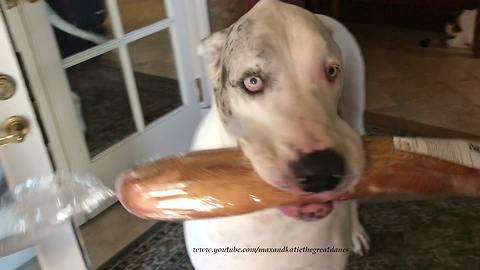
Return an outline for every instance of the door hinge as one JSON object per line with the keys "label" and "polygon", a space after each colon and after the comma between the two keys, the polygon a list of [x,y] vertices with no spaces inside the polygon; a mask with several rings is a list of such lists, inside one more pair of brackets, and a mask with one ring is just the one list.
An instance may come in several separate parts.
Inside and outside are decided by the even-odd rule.
{"label": "door hinge", "polygon": [[197,97],[199,101],[199,103],[202,103],[204,100],[203,94],[203,90],[201,78],[197,78],[195,81],[197,92]]}

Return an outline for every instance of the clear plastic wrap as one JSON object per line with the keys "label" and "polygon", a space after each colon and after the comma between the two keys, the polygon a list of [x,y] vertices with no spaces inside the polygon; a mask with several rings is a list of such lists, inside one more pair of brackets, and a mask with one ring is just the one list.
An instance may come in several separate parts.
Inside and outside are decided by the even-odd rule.
{"label": "clear plastic wrap", "polygon": [[55,230],[55,225],[68,221],[76,215],[90,213],[106,200],[113,196],[113,191],[104,186],[102,182],[91,174],[78,174],[66,172],[61,172],[50,175],[28,179],[24,184],[14,187],[0,197],[0,257],[27,247]]}
{"label": "clear plastic wrap", "polygon": [[364,146],[366,151],[367,167],[358,184],[346,191],[334,191],[319,195],[301,196],[272,187],[260,178],[240,149],[227,149],[196,152],[185,155],[172,156],[135,168],[119,177],[116,186],[117,197],[130,212],[142,218],[165,220],[183,220],[219,217],[249,213],[273,207],[305,206],[316,203],[323,203],[337,200],[356,199],[366,201],[383,201],[439,198],[453,196],[480,196],[480,144],[468,141],[413,138],[371,137],[363,137]]}

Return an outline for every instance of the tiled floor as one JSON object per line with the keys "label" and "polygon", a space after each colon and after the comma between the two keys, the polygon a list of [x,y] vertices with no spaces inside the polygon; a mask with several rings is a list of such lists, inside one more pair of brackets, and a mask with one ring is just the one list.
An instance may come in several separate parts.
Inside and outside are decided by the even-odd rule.
{"label": "tiled floor", "polygon": [[474,135],[480,138],[480,59],[472,59],[470,51],[466,50],[435,48],[423,48],[418,45],[419,41],[427,37],[435,36],[435,33],[406,29],[360,25],[348,26],[357,38],[363,50],[367,71],[367,112],[367,118],[373,114],[391,117],[436,127]]}

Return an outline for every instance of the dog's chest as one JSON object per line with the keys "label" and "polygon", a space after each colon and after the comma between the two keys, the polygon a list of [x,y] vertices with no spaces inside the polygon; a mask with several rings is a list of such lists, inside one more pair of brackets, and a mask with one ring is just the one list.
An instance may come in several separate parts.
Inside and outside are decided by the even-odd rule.
{"label": "dog's chest", "polygon": [[[190,259],[197,270],[251,269],[288,270],[300,269],[305,270],[311,269],[316,270],[324,269],[333,270],[344,268],[349,256],[348,252],[325,253],[297,252],[243,252],[243,248],[296,248],[333,248],[351,248],[350,208],[348,203],[335,203],[334,209],[329,216],[319,221],[313,222],[299,221],[284,215],[277,209],[270,209],[255,213],[246,215],[205,220],[189,221],[184,223],[185,239]],[[215,105],[199,126],[191,149],[196,150],[211,149],[236,146],[236,140],[223,129],[221,122],[218,118]],[[228,248],[241,248],[242,252],[194,252],[194,248]]]}
{"label": "dog's chest", "polygon": [[[351,248],[349,206],[345,203],[337,203],[333,212],[327,218],[314,222],[299,221],[285,216],[275,209],[266,210],[251,214],[240,216],[207,220],[185,222],[184,227],[186,243],[190,258],[197,270],[208,269],[282,269],[286,270],[297,269],[343,269],[350,253],[346,252],[311,252],[244,252],[246,248],[305,248]],[[227,248],[239,248],[240,252],[218,252],[214,254],[210,252],[193,252],[194,248]]]}

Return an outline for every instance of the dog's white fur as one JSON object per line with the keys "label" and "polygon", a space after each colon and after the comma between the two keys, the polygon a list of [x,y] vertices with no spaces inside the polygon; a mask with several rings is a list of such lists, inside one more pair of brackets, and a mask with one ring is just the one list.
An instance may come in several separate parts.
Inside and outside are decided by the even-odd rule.
{"label": "dog's white fur", "polygon": [[[205,220],[189,221],[184,223],[185,237],[190,259],[197,270],[252,269],[287,269],[316,269],[326,269],[330,270],[343,269],[347,262],[349,253],[240,253],[194,253],[192,248],[251,247],[296,247],[325,248],[329,247],[346,248],[360,254],[365,250],[369,250],[369,239],[358,219],[357,206],[355,202],[334,202],[334,209],[330,215],[318,221],[308,222],[297,220],[286,216],[277,209],[270,209],[246,215]],[[360,49],[354,38],[346,28],[338,22],[326,16],[318,15],[319,20],[331,31],[332,39],[340,48],[343,67],[343,85],[338,106],[342,117],[348,125],[361,135],[365,134],[363,115],[365,99],[365,77],[364,64]],[[199,126],[192,145],[192,150],[218,149],[237,146],[237,138],[227,130],[222,122],[218,107],[214,104]],[[271,0],[265,0],[262,2],[276,2]]]}

